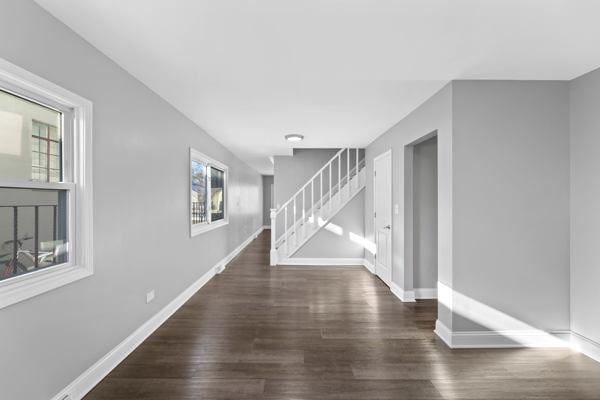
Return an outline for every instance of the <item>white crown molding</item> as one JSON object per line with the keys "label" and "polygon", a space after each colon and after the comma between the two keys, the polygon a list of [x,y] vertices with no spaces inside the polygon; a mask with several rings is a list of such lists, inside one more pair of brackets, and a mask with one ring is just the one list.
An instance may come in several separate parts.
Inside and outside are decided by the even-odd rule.
{"label": "white crown molding", "polygon": [[263,231],[263,226],[209,270],[156,314],[148,320],[125,339],[79,376],[65,388],[52,398],[52,400],[62,400],[68,395],[70,400],[80,400],[148,337],[214,276],[224,270],[226,265]]}

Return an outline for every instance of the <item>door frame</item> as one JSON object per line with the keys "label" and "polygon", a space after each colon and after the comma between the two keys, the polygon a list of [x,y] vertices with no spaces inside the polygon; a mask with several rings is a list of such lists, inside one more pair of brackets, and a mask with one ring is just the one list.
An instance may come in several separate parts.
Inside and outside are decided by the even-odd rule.
{"label": "door frame", "polygon": [[[416,298],[437,298],[437,292],[432,296],[416,296],[414,285],[414,206],[413,202],[414,190],[414,147],[420,143],[438,136],[438,131],[434,130],[404,145],[404,286],[402,289],[406,300],[402,301],[414,302]],[[439,249],[438,251],[438,283],[439,281]],[[438,173],[437,189],[439,195],[439,175]],[[438,207],[438,225],[439,223],[439,205]],[[438,226],[438,244],[439,242],[439,224]],[[439,147],[436,156],[439,157]]]}
{"label": "door frame", "polygon": [[[377,193],[375,189],[376,171],[375,167],[377,160],[389,155],[390,157],[390,179],[391,185],[389,194],[390,198],[390,213],[391,219],[390,223],[391,227],[389,235],[390,235],[390,245],[387,250],[388,252],[388,256],[390,272],[390,282],[384,282],[391,288],[393,284],[393,235],[394,230],[393,197],[393,152],[391,147],[389,149],[381,153],[373,158],[373,229],[375,240],[375,248],[377,244],[376,218],[375,214]],[[376,261],[377,254],[375,254],[374,265],[374,271],[377,276],[381,278],[377,273],[377,259]]]}

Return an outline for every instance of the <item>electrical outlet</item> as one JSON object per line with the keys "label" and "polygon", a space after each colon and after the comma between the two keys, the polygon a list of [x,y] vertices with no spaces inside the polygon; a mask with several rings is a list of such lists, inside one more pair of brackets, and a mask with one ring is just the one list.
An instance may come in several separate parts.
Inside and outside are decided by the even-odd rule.
{"label": "electrical outlet", "polygon": [[400,205],[396,204],[394,206],[394,214],[397,215],[399,214],[399,206]]}
{"label": "electrical outlet", "polygon": [[148,291],[146,295],[146,302],[147,304],[153,301],[155,297],[155,290],[153,289],[149,291]]}

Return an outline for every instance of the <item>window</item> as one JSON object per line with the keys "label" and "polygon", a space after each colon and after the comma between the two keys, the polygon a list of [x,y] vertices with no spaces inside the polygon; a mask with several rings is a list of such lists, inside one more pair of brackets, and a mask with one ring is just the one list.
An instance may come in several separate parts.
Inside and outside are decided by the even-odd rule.
{"label": "window", "polygon": [[32,136],[31,140],[32,156],[32,180],[46,182],[59,182],[61,179],[62,162],[61,161],[61,133],[58,127],[40,121],[32,120]]}
{"label": "window", "polygon": [[34,296],[92,274],[91,244],[92,240],[91,183],[91,102],[0,59],[0,308]]}
{"label": "window", "polygon": [[190,164],[191,196],[190,219],[190,232],[191,236],[228,224],[227,205],[227,167],[221,163],[216,161],[193,149],[190,149]]}

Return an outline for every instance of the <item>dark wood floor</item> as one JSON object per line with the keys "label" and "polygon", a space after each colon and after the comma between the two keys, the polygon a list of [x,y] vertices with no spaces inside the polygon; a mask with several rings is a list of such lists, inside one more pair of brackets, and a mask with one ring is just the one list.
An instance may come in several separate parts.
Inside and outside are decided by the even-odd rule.
{"label": "dark wood floor", "polygon": [[421,301],[403,304],[393,296],[385,285],[362,267],[268,267],[269,235],[264,233],[220,274],[214,278],[92,391],[85,400],[116,399],[172,400],[177,399],[281,399],[295,400],[362,399],[600,399],[600,364],[568,350],[531,349],[485,350],[450,350],[432,334],[436,317],[436,301]]}

